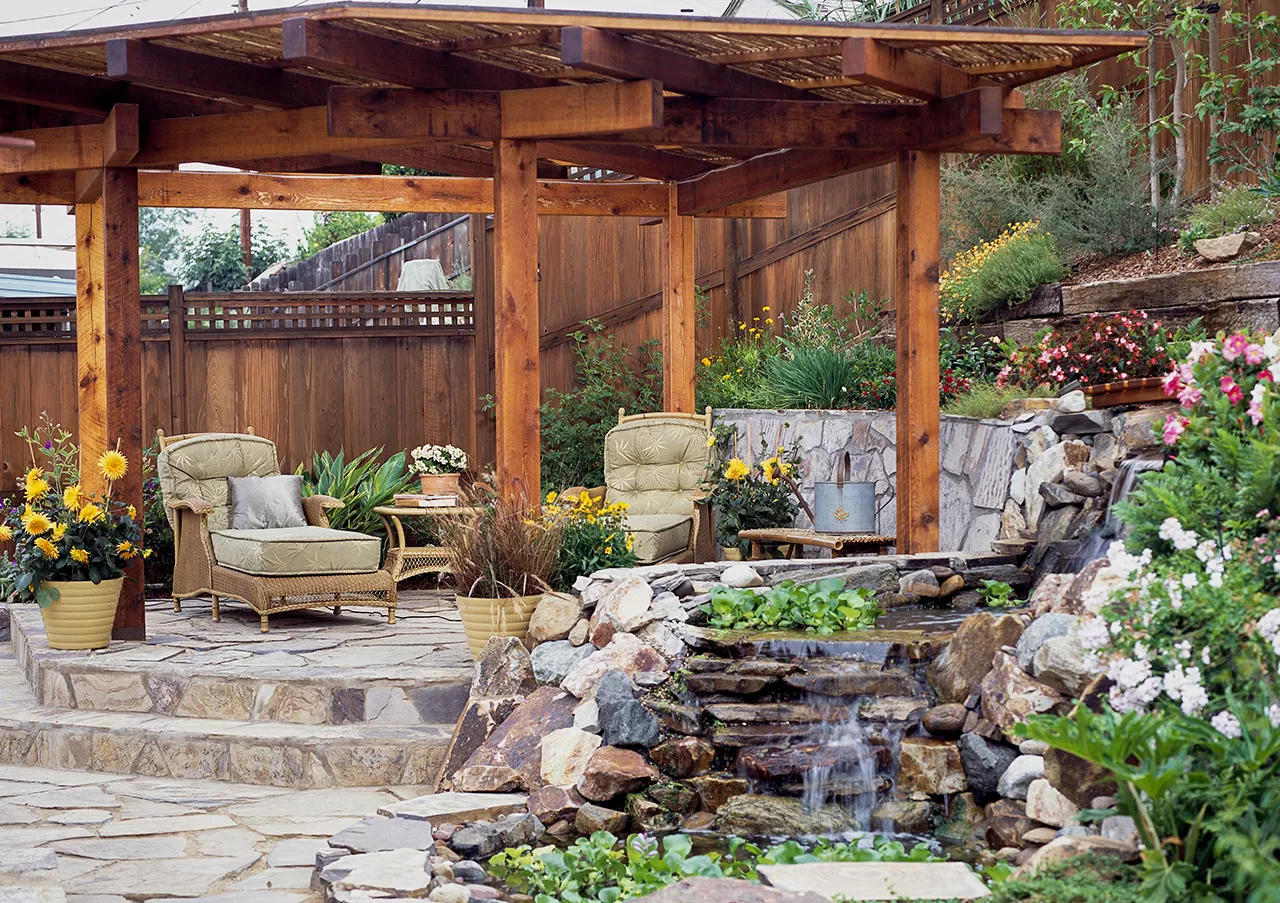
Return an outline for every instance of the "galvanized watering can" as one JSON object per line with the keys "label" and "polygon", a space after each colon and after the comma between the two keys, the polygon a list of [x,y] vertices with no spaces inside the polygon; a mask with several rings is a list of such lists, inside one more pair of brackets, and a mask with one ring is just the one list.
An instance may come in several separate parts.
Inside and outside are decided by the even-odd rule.
{"label": "galvanized watering can", "polygon": [[845,451],[836,467],[836,478],[834,482],[815,482],[814,513],[814,531],[836,533],[875,533],[877,508],[875,501],[875,484],[871,482],[856,482],[850,480],[851,466],[850,454]]}

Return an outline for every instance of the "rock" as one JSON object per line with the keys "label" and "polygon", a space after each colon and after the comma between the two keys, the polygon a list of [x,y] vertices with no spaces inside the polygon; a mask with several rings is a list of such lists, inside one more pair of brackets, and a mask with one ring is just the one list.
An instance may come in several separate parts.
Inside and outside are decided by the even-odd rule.
{"label": "rock", "polygon": [[1057,829],[1050,827],[1035,827],[1025,832],[1020,838],[1021,842],[1027,844],[1042,845],[1050,842],[1057,837]]}
{"label": "rock", "polygon": [[577,812],[586,802],[574,787],[561,787],[548,785],[530,794],[527,803],[529,813],[533,815],[544,825],[549,825],[564,819],[573,820]]}
{"label": "rock", "polygon": [[703,713],[701,709],[660,700],[650,699],[644,703],[656,716],[662,726],[673,732],[689,735],[696,735],[701,733],[703,729]]}
{"label": "rock", "polygon": [[559,640],[539,644],[532,652],[531,663],[537,684],[555,686],[561,684],[577,665],[596,651],[594,647],[589,645],[574,646],[569,640]]}
{"label": "rock", "polygon": [[730,798],[717,810],[716,829],[727,834],[781,836],[830,834],[848,830],[856,826],[856,816],[842,807],[833,805],[825,805],[813,812],[806,812],[802,801],[797,798],[746,794]]}
{"label": "rock", "polygon": [[1023,630],[1022,622],[1014,616],[995,616],[986,611],[966,617],[943,652],[932,663],[928,672],[928,680],[942,702],[965,702],[991,668],[996,650],[1016,643]]}
{"label": "rock", "polygon": [[997,848],[1021,846],[1023,836],[1037,825],[1025,813],[1025,803],[1019,800],[1001,799],[986,806],[987,840],[990,845]]}
{"label": "rock", "polygon": [[698,776],[690,779],[689,783],[698,794],[702,810],[715,813],[731,798],[748,793],[750,784],[746,779],[724,773],[717,773]]}
{"label": "rock", "polygon": [[931,570],[921,569],[902,576],[899,581],[899,593],[911,593],[923,598],[937,598],[940,594],[940,584],[938,578]]}
{"label": "rock", "polygon": [[1067,614],[1051,613],[1038,617],[1029,624],[1018,639],[1016,645],[1018,665],[1026,672],[1030,672],[1035,654],[1048,639],[1065,635],[1077,621],[1075,617]]}
{"label": "rock", "polygon": [[[541,739],[541,778],[547,784],[559,787],[573,786],[580,779],[591,755],[602,743],[601,737],[575,727],[566,727],[551,732]],[[556,820],[540,819],[545,823]]]}
{"label": "rock", "polygon": [[1135,861],[1138,857],[1137,850],[1120,841],[1095,836],[1060,836],[1036,852],[1023,866],[1023,873],[1031,874],[1042,868],[1079,856],[1090,854],[1109,855],[1126,862]]}
{"label": "rock", "polygon": [[1136,850],[1140,839],[1134,819],[1128,816],[1117,816],[1108,817],[1103,819],[1100,826],[1100,836],[1107,839],[1119,841]]}
{"label": "rock", "polygon": [[1044,499],[1040,492],[1040,488],[1044,483],[1053,484],[1062,477],[1065,467],[1065,451],[1062,444],[1050,446],[1041,453],[1028,465],[1026,483],[1027,521],[1029,525],[1039,523],[1041,511],[1044,506]]}
{"label": "rock", "polygon": [[1014,760],[1018,757],[1018,751],[1006,745],[989,741],[974,733],[965,733],[957,743],[970,789],[978,793],[989,795],[997,793],[1000,779]]}
{"label": "rock", "polygon": [[962,703],[947,703],[929,708],[923,716],[922,723],[923,727],[931,734],[942,737],[955,737],[961,734],[968,711]]}
{"label": "rock", "polygon": [[1018,744],[1018,751],[1024,755],[1036,755],[1043,756],[1049,748],[1048,744],[1040,740],[1027,739]]}
{"label": "rock", "polygon": [[528,636],[537,643],[566,639],[582,616],[582,604],[576,596],[563,593],[546,593],[542,597],[529,621]]}
{"label": "rock", "polygon": [[685,879],[640,898],[634,898],[636,903],[827,903],[828,898],[814,893],[784,891],[737,879],[694,877]]}
{"label": "rock", "polygon": [[632,830],[647,833],[666,832],[678,827],[681,817],[679,813],[672,812],[656,802],[638,794],[627,797],[626,807]]}
{"label": "rock", "polygon": [[[319,875],[320,883],[332,885],[334,891],[360,889],[379,893],[379,896],[412,897],[425,895],[431,879],[426,867],[427,857],[426,852],[411,850],[393,850],[351,855],[340,858],[324,868]],[[152,862],[151,868],[158,868]]]}
{"label": "rock", "polygon": [[560,684],[562,688],[580,699],[592,698],[601,679],[610,671],[621,671],[629,675],[642,671],[666,670],[666,661],[660,653],[632,634],[617,634],[606,647],[595,651],[579,662]]}
{"label": "rock", "polygon": [[1195,250],[1202,258],[1211,263],[1225,263],[1231,261],[1260,244],[1262,240],[1261,234],[1255,231],[1245,231],[1214,238],[1199,239],[1195,241]]}
{"label": "rock", "polygon": [[472,898],[471,890],[461,884],[445,884],[431,890],[426,898],[433,903],[468,903]]}
{"label": "rock", "polygon": [[[659,621],[642,627],[636,634],[639,638],[662,654],[667,659],[673,659],[685,652],[685,643],[675,628],[673,621]],[[642,673],[654,673],[652,672],[638,672]]]}
{"label": "rock", "polygon": [[1162,430],[1166,417],[1170,414],[1177,414],[1180,409],[1177,402],[1168,403],[1138,408],[1125,414],[1123,425],[1120,435],[1120,441],[1128,448],[1130,453],[1151,448],[1163,448]]}
{"label": "rock", "polygon": [[424,820],[377,816],[367,817],[334,835],[329,841],[330,847],[343,849],[355,853],[366,853],[402,849],[425,850],[433,848],[434,840],[430,823]]}
{"label": "rock", "polygon": [[620,836],[627,830],[628,816],[625,812],[621,812],[590,803],[587,803],[579,809],[575,817],[574,824],[575,829],[580,835],[589,836],[597,831],[606,831]]}
{"label": "rock", "polygon": [[603,623],[611,621],[619,627],[648,610],[653,600],[653,592],[646,580],[637,576],[629,576],[613,584],[598,601],[590,619],[589,628],[592,641],[602,646],[606,641],[597,642],[596,636]]}
{"label": "rock", "polygon": [[897,785],[899,789],[908,793],[917,791],[935,795],[959,793],[968,787],[958,747],[954,742],[920,737],[908,737],[901,741],[899,756],[900,768]]}
{"label": "rock", "polygon": [[965,792],[957,795],[951,799],[948,809],[948,817],[935,829],[934,834],[942,843],[950,845],[968,843],[975,838],[975,831],[986,822],[984,808],[978,804],[973,793]]}
{"label": "rock", "polygon": [[1046,642],[1037,653],[1033,661],[1032,672],[1041,682],[1073,698],[1079,695],[1096,675],[1099,666],[1090,666],[1077,635],[1072,634],[1054,638]]}
{"label": "rock", "polygon": [[683,622],[688,620],[689,615],[681,604],[679,598],[671,593],[662,593],[655,596],[649,609],[624,623],[622,628],[627,632],[637,632],[642,628],[656,621],[669,620]]}
{"label": "rock", "polygon": [[487,877],[485,870],[476,862],[469,860],[462,860],[451,864],[453,874],[456,880],[469,884],[476,884],[484,882]]}
{"label": "rock", "polygon": [[1112,423],[1112,416],[1103,410],[1085,410],[1080,412],[1070,413],[1061,413],[1054,417],[1051,423],[1051,428],[1059,434],[1090,435],[1110,432]]}
{"label": "rock", "polygon": [[611,746],[632,746],[648,748],[658,742],[659,728],[657,717],[637,700],[637,689],[629,676],[621,671],[609,671],[599,682],[594,699],[598,707],[598,717],[604,744]]}
{"label": "rock", "polygon": [[729,587],[736,588],[749,588],[764,585],[764,580],[755,569],[744,563],[735,563],[726,568],[720,575],[720,582]]}
{"label": "rock", "polygon": [[[698,808],[698,795],[693,789],[683,783],[666,780],[661,780],[651,785],[645,792],[645,795],[664,809],[682,815],[686,815]],[[634,819],[636,813],[632,812]]]}
{"label": "rock", "polygon": [[[837,744],[816,742],[752,746],[741,749],[737,755],[735,771],[740,775],[756,781],[776,782],[783,780],[801,781],[806,774],[819,770],[840,775],[838,779],[843,793],[858,793],[876,789],[876,778],[869,776],[865,778],[847,772],[850,758],[848,748]],[[868,751],[878,768],[888,769],[892,762],[892,755],[888,745],[869,746]]]}
{"label": "rock", "polygon": [[871,826],[873,831],[889,833],[902,832],[916,834],[927,834],[933,830],[935,809],[932,803],[925,801],[883,800],[874,809],[871,816]]}
{"label": "rock", "polygon": [[928,699],[921,697],[878,697],[864,703],[859,710],[860,719],[867,722],[917,722],[928,708]]}
{"label": "rock", "polygon": [[[571,727],[576,699],[553,687],[540,687],[531,694],[493,733],[469,758],[453,778],[454,788],[462,791],[491,792],[519,788],[531,791],[541,786],[541,738],[560,728]],[[506,775],[508,782],[497,782],[502,786],[493,786],[498,777]],[[506,785],[513,779],[516,787]]]}
{"label": "rock", "polygon": [[486,858],[508,847],[534,843],[544,834],[544,826],[535,816],[528,814],[512,814],[492,823],[471,823],[457,830],[450,839],[449,846],[464,859],[481,859]]}
{"label": "rock", "polygon": [[998,782],[997,790],[1002,797],[1009,799],[1026,800],[1030,783],[1044,777],[1045,758],[1039,756],[1019,755],[1009,766]]}
{"label": "rock", "polygon": [[1046,780],[1042,778],[1031,782],[1027,789],[1027,815],[1034,820],[1059,828],[1074,823],[1080,808],[1058,791]]}
{"label": "rock", "polygon": [[1041,578],[1030,595],[1028,603],[1032,610],[1033,616],[1037,620],[1050,613],[1059,613],[1074,614],[1079,612],[1071,612],[1065,600],[1068,589],[1076,577],[1068,574],[1047,574]]}
{"label": "rock", "polygon": [[714,763],[715,751],[711,744],[700,738],[692,737],[681,737],[664,742],[650,749],[649,754],[650,760],[664,773],[677,778],[688,778],[708,772]]}
{"label": "rock", "polygon": [[1051,509],[1062,508],[1066,506],[1079,506],[1085,502],[1085,498],[1069,490],[1061,483],[1046,483],[1041,484],[1038,490],[1046,505]]}
{"label": "rock", "polygon": [[605,745],[593,753],[576,788],[586,799],[597,802],[606,802],[626,793],[634,791],[659,778],[659,772],[646,762],[642,756],[635,752]]}
{"label": "rock", "polygon": [[598,705],[594,699],[589,699],[579,704],[574,710],[574,727],[593,733],[600,733]]}
{"label": "rock", "polygon": [[1090,474],[1077,470],[1069,470],[1064,473],[1062,485],[1077,495],[1090,498],[1096,498],[1102,496],[1105,488],[1101,480]]}
{"label": "rock", "polygon": [[705,695],[725,693],[740,696],[750,696],[761,692],[776,682],[771,677],[752,674],[710,672],[699,674],[690,674],[685,679],[686,688],[694,693]]}
{"label": "rock", "polygon": [[860,663],[840,663],[836,665],[814,664],[806,665],[806,672],[785,677],[784,684],[807,693],[840,698],[858,696],[912,696],[920,690],[919,685],[908,673],[896,670],[882,670],[879,666],[869,667]]}
{"label": "rock", "polygon": [[1083,390],[1077,389],[1060,396],[1054,403],[1054,409],[1059,412],[1064,413],[1078,413],[1086,410],[1086,400]]}
{"label": "rock", "polygon": [[953,574],[943,580],[939,587],[939,596],[943,597],[947,597],[952,595],[964,588],[964,577],[958,574]]}
{"label": "rock", "polygon": [[1116,784],[1109,772],[1080,758],[1051,747],[1044,755],[1044,777],[1058,790],[1079,806],[1084,807],[1096,796],[1115,796]]}
{"label": "rock", "polygon": [[706,811],[698,811],[687,816],[680,822],[680,829],[685,832],[704,831],[709,831],[714,824],[715,818],[714,814]]}
{"label": "rock", "polygon": [[576,647],[581,647],[587,642],[589,634],[589,621],[584,618],[578,620],[568,634],[568,640],[570,644]]}
{"label": "rock", "polygon": [[526,695],[533,692],[537,685],[529,654],[520,639],[513,637],[494,636],[489,639],[475,663],[471,693],[473,697],[489,698]]}
{"label": "rock", "polygon": [[993,667],[983,679],[979,687],[983,716],[1003,732],[1008,733],[1016,723],[1027,720],[1029,715],[1048,713],[1065,700],[1060,694],[1026,674],[1018,666],[1016,656],[1003,651],[996,654]]}

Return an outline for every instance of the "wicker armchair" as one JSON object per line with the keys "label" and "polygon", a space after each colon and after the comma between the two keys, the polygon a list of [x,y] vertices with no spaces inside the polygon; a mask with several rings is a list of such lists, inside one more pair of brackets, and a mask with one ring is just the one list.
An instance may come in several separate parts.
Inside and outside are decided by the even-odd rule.
{"label": "wicker armchair", "polygon": [[175,611],[181,611],[181,599],[210,595],[214,621],[220,620],[220,599],[230,598],[245,602],[259,614],[262,632],[267,632],[269,614],[308,608],[333,608],[337,614],[342,603],[388,608],[388,623],[395,623],[396,586],[389,573],[380,567],[381,543],[380,538],[329,528],[326,510],[344,506],[341,501],[320,494],[302,499],[307,526],[275,529],[229,530],[227,476],[272,476],[280,473],[274,442],[251,434],[193,434],[169,437],[158,431],[159,452],[157,469],[166,515],[174,531],[175,559],[172,596]]}
{"label": "wicker armchair", "polygon": [[587,489],[576,487],[564,491],[567,499],[585,490],[594,497],[604,496],[606,502],[625,502],[629,505],[624,522],[640,564],[685,563],[712,560],[714,556],[710,512],[704,498],[703,486],[710,458],[711,408],[700,414],[661,412],[627,416],[620,408],[618,425],[611,429],[605,439],[604,469],[606,486]]}

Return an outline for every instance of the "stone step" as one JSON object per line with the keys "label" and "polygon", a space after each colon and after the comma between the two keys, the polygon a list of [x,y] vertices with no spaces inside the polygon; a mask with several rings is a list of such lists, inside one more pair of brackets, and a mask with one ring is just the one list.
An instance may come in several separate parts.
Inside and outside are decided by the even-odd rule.
{"label": "stone step", "polygon": [[37,705],[12,655],[0,657],[0,765],[25,765],[188,779],[210,779],[299,789],[388,785],[418,785],[434,783],[453,727],[452,723],[382,726],[366,724],[302,725],[205,718],[176,718],[161,714],[87,711]]}
{"label": "stone step", "polygon": [[98,652],[65,652],[49,649],[38,608],[15,605],[11,612],[12,646],[38,702],[52,708],[84,711],[161,714],[177,718],[207,718],[306,725],[341,725],[416,726],[454,723],[465,706],[470,689],[472,664],[458,625],[446,613],[405,611],[397,625],[385,625],[380,615],[355,612],[338,619],[306,612],[308,620],[287,621],[283,614],[272,633],[262,634],[248,613],[227,607],[217,625],[200,610],[201,600],[189,600],[180,614],[166,609],[167,603],[149,603],[147,642],[116,642]]}

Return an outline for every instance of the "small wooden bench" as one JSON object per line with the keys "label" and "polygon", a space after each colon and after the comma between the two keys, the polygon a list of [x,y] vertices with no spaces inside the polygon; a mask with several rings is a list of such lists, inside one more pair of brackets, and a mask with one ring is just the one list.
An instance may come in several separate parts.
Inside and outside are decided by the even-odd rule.
{"label": "small wooden bench", "polygon": [[787,556],[791,560],[797,557],[797,550],[805,545],[830,549],[833,557],[845,557],[861,554],[887,555],[889,548],[896,545],[896,536],[866,533],[834,533],[818,532],[811,529],[786,528],[744,529],[738,533],[740,540],[751,541],[752,558],[759,559],[762,553],[761,544],[766,543],[786,544],[790,546]]}

